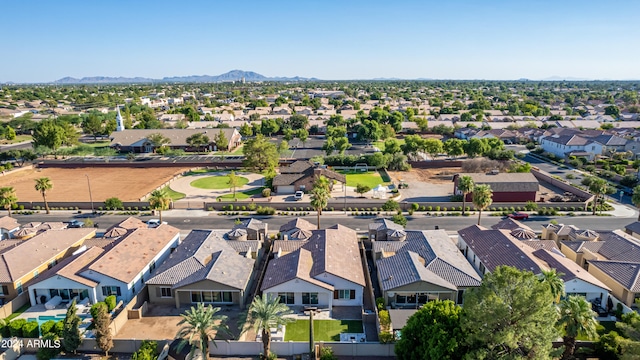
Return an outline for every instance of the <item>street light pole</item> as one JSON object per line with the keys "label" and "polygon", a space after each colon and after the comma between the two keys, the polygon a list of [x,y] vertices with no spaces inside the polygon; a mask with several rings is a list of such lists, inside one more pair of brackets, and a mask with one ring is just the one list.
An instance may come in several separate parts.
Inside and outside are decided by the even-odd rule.
{"label": "street light pole", "polygon": [[92,197],[92,193],[91,189],[90,180],[88,174],[85,174],[86,179],[87,177],[88,187],[89,191],[90,199],[92,214],[95,213],[93,200]]}

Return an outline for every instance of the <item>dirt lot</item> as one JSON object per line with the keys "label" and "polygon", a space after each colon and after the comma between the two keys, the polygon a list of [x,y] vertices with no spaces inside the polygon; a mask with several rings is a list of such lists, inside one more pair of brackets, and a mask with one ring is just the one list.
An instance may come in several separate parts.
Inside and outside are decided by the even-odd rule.
{"label": "dirt lot", "polygon": [[402,200],[413,202],[436,202],[449,201],[451,195],[453,195],[453,187],[452,178],[454,174],[461,172],[461,168],[438,168],[436,169],[413,169],[408,172],[389,172],[393,181],[397,183],[401,179],[409,185],[409,188],[401,190]]}
{"label": "dirt lot", "polygon": [[47,192],[47,200],[52,202],[61,201],[72,201],[89,202],[89,192],[86,174],[90,179],[93,201],[100,202],[108,198],[116,196],[123,201],[137,201],[143,196],[156,187],[167,181],[187,168],[168,168],[150,168],[146,169],[138,168],[86,168],[70,169],[46,168],[39,170],[25,170],[13,172],[0,177],[0,187],[9,186],[14,186],[19,201],[42,201],[42,195],[34,189],[35,179],[48,176],[53,184],[53,189]]}

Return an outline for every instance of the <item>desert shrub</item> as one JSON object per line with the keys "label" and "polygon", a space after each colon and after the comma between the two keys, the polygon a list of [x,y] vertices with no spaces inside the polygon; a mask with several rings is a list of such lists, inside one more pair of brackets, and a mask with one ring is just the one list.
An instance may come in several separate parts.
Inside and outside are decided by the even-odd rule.
{"label": "desert shrub", "polygon": [[411,206],[412,210],[416,211],[419,210],[419,206],[420,208],[419,204],[415,203],[414,204],[413,202]]}
{"label": "desert shrub", "polygon": [[271,190],[270,188],[266,188],[264,189],[263,189],[261,194],[262,194],[263,197],[270,197],[271,195]]}
{"label": "desert shrub", "polygon": [[228,207],[228,210],[231,211],[235,208],[233,206],[231,203]]}
{"label": "desert shrub", "polygon": [[259,215],[274,215],[276,211],[273,207],[267,207],[269,206],[262,207],[264,206],[258,206],[256,213]]}
{"label": "desert shrub", "polygon": [[321,348],[320,353],[320,360],[336,360],[338,359],[336,355],[334,353],[332,348],[327,346],[325,346]]}
{"label": "desert shrub", "polygon": [[397,214],[392,217],[392,221],[397,224],[404,226],[406,226],[407,222],[407,219],[401,214]]}
{"label": "desert shrub", "polygon": [[258,206],[254,203],[250,203],[248,206],[248,210],[251,211],[255,211],[257,207]]}
{"label": "desert shrub", "polygon": [[433,207],[431,206],[427,206],[427,211],[432,211],[433,209]]}

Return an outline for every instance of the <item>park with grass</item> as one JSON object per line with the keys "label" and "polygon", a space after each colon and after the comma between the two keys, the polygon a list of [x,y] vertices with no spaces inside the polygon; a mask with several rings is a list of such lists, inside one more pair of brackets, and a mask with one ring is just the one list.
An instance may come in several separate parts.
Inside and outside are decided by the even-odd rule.
{"label": "park with grass", "polygon": [[[225,189],[229,189],[229,175],[222,175],[220,176],[214,176],[204,177],[193,181],[189,184],[193,187],[201,189],[214,190]],[[245,177],[237,176],[237,187],[239,188],[247,184],[250,181]]]}
{"label": "park with grass", "polygon": [[[362,321],[358,320],[314,320],[314,339],[317,341],[340,341],[340,333],[364,333],[363,328]],[[309,320],[297,320],[287,324],[285,330],[285,341],[309,341]]]}

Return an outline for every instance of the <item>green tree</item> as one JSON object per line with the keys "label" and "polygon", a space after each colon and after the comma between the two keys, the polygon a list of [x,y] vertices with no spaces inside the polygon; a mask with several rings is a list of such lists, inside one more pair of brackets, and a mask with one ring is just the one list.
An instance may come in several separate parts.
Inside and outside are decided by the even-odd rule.
{"label": "green tree", "polygon": [[384,148],[383,153],[386,154],[393,154],[402,152],[401,146],[399,141],[395,139],[386,139],[384,143]]}
{"label": "green tree", "polygon": [[52,189],[53,188],[53,184],[49,178],[47,177],[43,177],[41,178],[35,179],[35,187],[34,185],[35,190],[40,192],[43,198],[44,203],[45,205],[46,213],[50,215],[50,211],[46,197],[46,192]]}
{"label": "green tree", "polygon": [[328,205],[328,201],[331,196],[329,180],[325,176],[320,176],[316,178],[316,179],[310,192],[311,194],[311,198],[310,205],[316,210],[317,214],[317,229],[320,229],[320,217],[322,214],[322,210]]}
{"label": "green tree", "polygon": [[123,203],[119,198],[115,197],[112,197],[105,200],[104,203],[105,208],[108,209],[115,210],[124,208],[123,207]]}
{"label": "green tree", "polygon": [[36,126],[33,135],[33,147],[43,146],[52,150],[55,155],[64,142],[66,134],[64,128],[58,125],[52,120],[44,120]]}
{"label": "green tree", "polygon": [[236,191],[237,186],[238,188],[239,182],[239,178],[233,170],[229,173],[228,178],[228,184],[233,193],[233,197],[235,200]]}
{"label": "green tree", "polygon": [[91,112],[82,122],[82,128],[84,133],[88,134],[93,136],[95,142],[97,141],[97,137],[103,133],[103,126],[102,121],[99,116],[95,112]]}
{"label": "green tree", "polygon": [[62,345],[67,353],[71,353],[75,354],[82,341],[81,336],[79,330],[79,326],[81,322],[80,317],[76,313],[76,300],[74,299],[71,304],[67,310],[66,315],[63,321],[62,339]]}
{"label": "green tree", "polygon": [[402,336],[395,346],[395,353],[398,359],[449,360],[462,359],[465,350],[463,345],[465,336],[462,330],[460,321],[462,312],[462,308],[449,300],[443,301],[437,300],[428,302],[408,319],[406,325],[402,329]]}
{"label": "green tree", "polygon": [[334,140],[334,145],[336,150],[342,155],[344,155],[344,153],[351,145],[349,142],[348,138],[344,137],[341,137]]}
{"label": "green tree", "polygon": [[17,203],[17,198],[14,187],[2,187],[0,190],[0,206],[8,211],[8,216],[11,217],[11,210],[13,206]]}
{"label": "green tree", "polygon": [[223,131],[219,131],[217,135],[214,136],[214,142],[216,146],[216,150],[221,153],[221,158],[227,150],[229,150],[229,141]]}
{"label": "green tree", "polygon": [[[631,199],[633,203],[636,207],[640,208],[640,185],[637,185],[633,190],[632,199]],[[640,215],[639,213],[638,221],[640,221]]]}
{"label": "green tree", "polygon": [[99,307],[95,318],[94,319],[94,325],[96,341],[97,344],[100,349],[105,352],[105,356],[109,357],[108,353],[111,348],[113,348],[113,340],[110,326],[111,320],[111,316],[106,309],[106,305],[102,307]]}
{"label": "green tree", "polygon": [[240,133],[243,137],[248,137],[253,136],[253,130],[251,126],[249,124],[245,123],[240,127],[239,131]]}
{"label": "green tree", "polygon": [[261,172],[274,169],[278,166],[279,156],[276,145],[270,142],[263,136],[260,134],[255,137],[247,141],[243,147],[243,153],[245,157],[245,165],[250,168]]}
{"label": "green tree", "polygon": [[464,147],[466,142],[463,140],[455,138],[450,138],[443,143],[443,147],[444,151],[448,156],[452,157],[456,157],[460,156],[464,154]]}
{"label": "green tree", "polygon": [[472,158],[477,156],[481,156],[489,152],[491,148],[486,140],[486,139],[471,138],[465,145],[465,152],[468,156]]}
{"label": "green tree", "polygon": [[280,129],[280,127],[276,119],[266,119],[262,121],[262,125],[261,129],[263,135],[270,137],[273,135],[271,134],[277,133]]}
{"label": "green tree", "polygon": [[549,359],[552,348],[552,343],[558,336],[555,326],[558,315],[549,288],[538,280],[537,276],[531,272],[518,270],[507,266],[499,266],[491,273],[486,274],[480,287],[465,290],[464,311],[462,316],[461,325],[469,349],[465,359]]}
{"label": "green tree", "polygon": [[588,187],[590,192],[594,195],[594,199],[592,203],[593,205],[593,215],[595,215],[598,207],[599,199],[607,190],[607,181],[603,179],[599,178],[593,178]]}
{"label": "green tree", "polygon": [[171,140],[160,133],[152,133],[154,134],[150,134],[147,138],[152,144],[154,148],[154,153],[158,150],[161,154],[164,150],[162,149],[167,145],[171,143]]}
{"label": "green tree", "polygon": [[206,145],[210,143],[210,140],[208,136],[202,133],[197,133],[187,137],[186,141],[189,146],[193,148],[196,148],[197,151],[201,151],[201,148]]}
{"label": "green tree", "polygon": [[592,312],[591,305],[583,296],[575,295],[571,295],[560,302],[559,307],[560,316],[558,323],[565,331],[563,338],[564,347],[563,360],[573,359],[576,345],[576,338],[580,335],[584,335],[591,339],[597,336],[596,328],[598,324],[595,312]]}
{"label": "green tree", "polygon": [[181,314],[182,319],[178,324],[180,328],[175,337],[181,339],[178,346],[178,351],[181,351],[187,344],[191,346],[189,358],[193,358],[196,350],[200,350],[203,355],[204,359],[209,359],[209,340],[215,345],[214,339],[217,333],[231,334],[226,324],[227,316],[216,314],[220,311],[219,307],[214,308],[199,302],[196,307],[192,307],[183,314]]}
{"label": "green tree", "polygon": [[400,225],[404,227],[406,226],[408,221],[404,215],[400,214],[394,214],[391,219],[393,223]]}
{"label": "green tree", "polygon": [[605,115],[610,115],[615,118],[617,119],[620,115],[620,109],[615,105],[610,105],[605,108]]}
{"label": "green tree", "polygon": [[565,274],[559,273],[554,268],[549,270],[542,270],[541,274],[539,274],[540,281],[548,286],[553,297],[555,302],[558,303],[561,298],[565,296],[565,287],[564,282],[561,277]]}
{"label": "green tree", "polygon": [[357,183],[355,192],[359,194],[362,198],[363,196],[363,195],[371,190],[371,187],[367,185]]}
{"label": "green tree", "polygon": [[[44,346],[37,349],[36,358],[39,360],[47,360],[55,358],[61,353],[61,349],[55,346]],[[42,338],[48,344],[55,344],[59,339],[58,335],[52,333],[48,333],[50,334],[43,335]]]}
{"label": "green tree", "polygon": [[466,175],[462,176],[458,179],[458,183],[457,187],[460,192],[462,192],[462,196],[463,206],[462,214],[464,215],[466,211],[466,196],[474,190],[475,184],[473,180],[470,176]]}
{"label": "green tree", "polygon": [[277,149],[280,156],[285,157],[286,157],[289,151],[289,145],[287,141],[283,139],[283,140],[278,143],[278,147]]}
{"label": "green tree", "polygon": [[16,137],[16,131],[11,126],[7,125],[4,132],[5,134],[5,138],[8,140],[14,140]]}
{"label": "green tree", "polygon": [[422,147],[426,153],[430,155],[432,159],[434,159],[440,154],[444,151],[443,144],[441,140],[433,138],[426,138],[428,139],[424,139],[422,143]]}
{"label": "green tree", "polygon": [[304,148],[305,146],[305,144],[308,139],[309,135],[309,131],[305,128],[302,128],[297,130],[297,135],[296,135],[303,145]]}
{"label": "green tree", "polygon": [[473,204],[477,208],[479,212],[478,219],[478,226],[481,222],[481,215],[483,210],[489,207],[492,203],[492,197],[493,195],[491,187],[488,185],[484,184],[482,185],[476,185],[473,190],[472,199]]}
{"label": "green tree", "polygon": [[168,194],[164,188],[155,190],[150,194],[149,200],[149,205],[152,210],[157,210],[159,213],[159,220],[162,224],[162,211],[168,209],[171,202],[171,198]]}
{"label": "green tree", "polygon": [[292,313],[288,306],[280,301],[280,297],[274,298],[265,294],[261,296],[256,296],[253,300],[247,312],[241,318],[240,326],[244,332],[250,329],[261,332],[261,337],[263,344],[263,359],[270,359],[271,329],[283,326],[294,320],[285,316]]}

